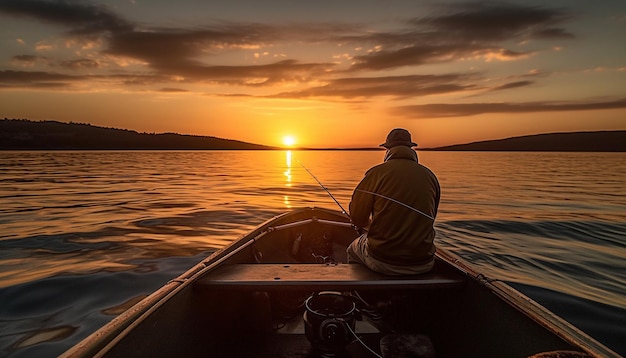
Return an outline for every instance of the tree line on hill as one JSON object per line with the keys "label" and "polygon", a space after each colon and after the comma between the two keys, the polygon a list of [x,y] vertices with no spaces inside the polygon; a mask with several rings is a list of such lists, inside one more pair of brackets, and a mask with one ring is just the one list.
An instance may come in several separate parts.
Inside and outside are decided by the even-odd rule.
{"label": "tree line on hill", "polygon": [[574,152],[626,152],[626,131],[596,131],[594,132],[580,132],[558,133],[543,134],[522,136],[496,140],[491,140],[433,148],[427,150],[448,151],[551,151]]}
{"label": "tree line on hill", "polygon": [[21,119],[5,119],[0,121],[0,149],[11,150],[158,150],[264,150],[277,148],[250,143],[207,136],[184,135],[172,133],[155,134],[151,133],[140,133],[129,130],[100,127],[82,123],[64,123],[56,121],[33,121]]}

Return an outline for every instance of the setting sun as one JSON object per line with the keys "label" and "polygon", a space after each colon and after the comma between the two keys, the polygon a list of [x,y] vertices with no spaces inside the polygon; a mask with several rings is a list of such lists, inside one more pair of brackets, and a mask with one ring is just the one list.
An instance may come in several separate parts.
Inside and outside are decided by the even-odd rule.
{"label": "setting sun", "polygon": [[289,135],[283,137],[283,144],[286,146],[292,146],[296,144],[296,140],[293,136]]}

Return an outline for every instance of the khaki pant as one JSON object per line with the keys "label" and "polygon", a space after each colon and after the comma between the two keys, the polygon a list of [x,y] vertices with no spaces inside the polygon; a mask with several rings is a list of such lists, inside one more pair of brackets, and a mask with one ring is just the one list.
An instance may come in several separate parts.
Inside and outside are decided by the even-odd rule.
{"label": "khaki pant", "polygon": [[369,250],[367,237],[367,233],[365,233],[351,243],[347,249],[347,253],[348,263],[360,263],[372,270],[383,274],[392,275],[408,275],[425,273],[431,270],[434,265],[434,259],[428,263],[416,266],[399,265],[395,265],[380,261],[374,258],[369,254]]}

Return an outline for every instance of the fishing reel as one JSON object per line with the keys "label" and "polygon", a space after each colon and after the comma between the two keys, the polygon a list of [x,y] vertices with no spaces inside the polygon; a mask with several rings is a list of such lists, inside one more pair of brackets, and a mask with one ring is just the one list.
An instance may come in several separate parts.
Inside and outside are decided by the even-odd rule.
{"label": "fishing reel", "polygon": [[321,263],[330,263],[334,262],[333,253],[332,239],[330,234],[320,230],[320,231],[307,232],[306,234],[298,233],[291,243],[291,255],[300,262]]}

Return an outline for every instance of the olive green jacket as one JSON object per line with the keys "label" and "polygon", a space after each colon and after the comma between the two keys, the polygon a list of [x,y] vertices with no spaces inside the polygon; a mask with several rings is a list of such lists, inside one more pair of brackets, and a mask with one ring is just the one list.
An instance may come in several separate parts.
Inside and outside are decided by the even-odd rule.
{"label": "olive green jacket", "polygon": [[[440,187],[436,176],[427,168],[418,163],[417,154],[412,148],[405,146],[397,146],[387,150],[384,162],[369,169],[354,191],[349,207],[351,220],[356,226],[368,229],[368,243],[370,255],[383,262],[400,265],[416,265],[429,261],[435,253],[434,237],[435,239],[434,221],[426,216],[436,217],[440,198]],[[410,208],[417,210],[427,215],[419,213]]]}

